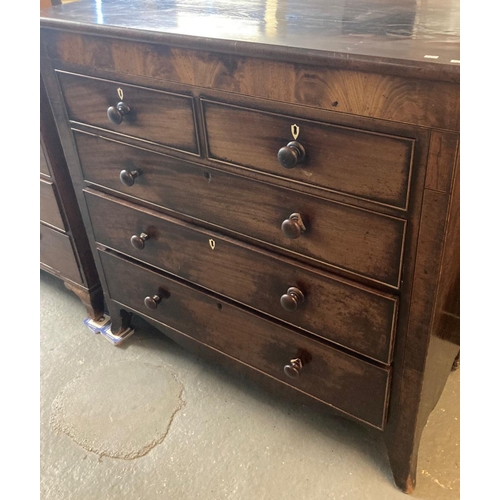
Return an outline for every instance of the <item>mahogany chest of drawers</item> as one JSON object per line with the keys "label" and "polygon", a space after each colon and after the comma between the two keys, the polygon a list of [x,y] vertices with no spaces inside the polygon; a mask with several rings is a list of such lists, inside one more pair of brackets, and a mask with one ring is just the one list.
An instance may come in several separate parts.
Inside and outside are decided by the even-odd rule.
{"label": "mahogany chest of drawers", "polygon": [[[414,2],[380,3],[373,19],[362,15],[365,2],[274,2],[271,11],[267,2],[211,2],[211,9],[196,2],[159,2],[152,5],[129,1],[96,2],[84,1],[42,11],[41,61],[44,78],[116,333],[127,327],[133,314],[140,315],[178,342],[286,394],[323,406],[383,433],[397,486],[409,493],[414,487],[419,437],[458,354],[459,106],[458,34],[451,30],[419,35],[424,25],[457,13],[458,5],[450,1],[446,11],[414,6]],[[367,42],[353,50],[353,40]]]}

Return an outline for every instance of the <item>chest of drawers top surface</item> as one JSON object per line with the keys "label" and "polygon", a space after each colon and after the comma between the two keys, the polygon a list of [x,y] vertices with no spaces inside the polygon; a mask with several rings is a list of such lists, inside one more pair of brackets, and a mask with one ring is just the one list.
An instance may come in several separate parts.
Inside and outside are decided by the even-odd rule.
{"label": "chest of drawers top surface", "polygon": [[459,2],[452,0],[419,2],[414,0],[311,0],[306,3],[300,0],[273,1],[257,0],[218,0],[207,2],[192,0],[164,0],[153,3],[130,0],[104,0],[99,2],[82,1],[60,6],[41,14],[45,26],[71,25],[73,31],[99,29],[105,26],[118,35],[139,30],[145,38],[159,36],[175,45],[197,45],[201,48],[239,52],[251,51],[252,55],[281,55],[295,58],[317,56],[327,56],[337,64],[355,67],[361,63],[396,66],[402,71],[416,72],[421,76],[431,74],[433,78],[457,80],[459,72]]}

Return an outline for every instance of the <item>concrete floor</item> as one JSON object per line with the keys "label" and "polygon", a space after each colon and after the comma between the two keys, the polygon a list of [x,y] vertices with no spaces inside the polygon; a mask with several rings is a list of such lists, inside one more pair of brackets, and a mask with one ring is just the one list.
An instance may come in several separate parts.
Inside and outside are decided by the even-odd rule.
{"label": "concrete floor", "polygon": [[[40,498],[50,500],[173,499],[180,500],[209,499],[310,500],[341,499],[399,500],[409,498],[394,486],[384,447],[378,436],[348,420],[321,414],[312,414],[303,407],[276,401],[242,378],[233,376],[185,351],[142,320],[135,320],[136,333],[122,346],[116,347],[84,326],[85,311],[79,300],[51,275],[41,272],[40,306],[41,350],[41,469]],[[424,431],[419,458],[419,478],[413,498],[440,500],[459,500],[459,375],[458,371],[451,374],[444,393]]]}

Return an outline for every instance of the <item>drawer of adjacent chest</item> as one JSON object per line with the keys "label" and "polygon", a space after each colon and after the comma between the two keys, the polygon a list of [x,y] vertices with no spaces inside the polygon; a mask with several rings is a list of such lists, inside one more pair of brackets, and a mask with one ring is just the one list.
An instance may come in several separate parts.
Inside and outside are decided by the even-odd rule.
{"label": "drawer of adjacent chest", "polygon": [[[99,252],[111,299],[129,308],[155,320],[274,378],[286,383],[378,428],[384,426],[390,370],[373,365],[299,334],[291,330],[259,317],[241,308],[202,292],[180,282],[105,252]],[[291,378],[284,373],[285,365],[289,374],[299,378]]]}
{"label": "drawer of adjacent chest", "polygon": [[66,229],[57,200],[56,192],[54,183],[40,179],[40,220],[63,231]]}
{"label": "drawer of adjacent chest", "polygon": [[178,150],[199,155],[199,147],[194,116],[193,100],[191,97],[112,81],[62,72],[58,72],[59,79],[65,99],[68,115],[70,120],[101,128],[142,140],[166,146]]}
{"label": "drawer of adjacent chest", "polygon": [[85,195],[91,218],[95,239],[99,243],[183,278],[319,336],[386,364],[390,363],[397,305],[397,300],[389,295],[375,292],[291,261],[222,236],[107,196],[86,190]]}
{"label": "drawer of adjacent chest", "polygon": [[414,140],[407,138],[371,132],[240,107],[201,100],[204,114],[209,158],[262,171],[294,181],[314,185],[323,189],[340,192],[402,209],[407,207],[410,176],[413,156]]}
{"label": "drawer of adjacent chest", "polygon": [[399,286],[402,252],[406,224],[404,220],[330,201],[187,162],[75,131],[75,136],[85,179],[89,181],[156,204],[214,225],[247,236],[312,260],[321,262],[395,287]]}
{"label": "drawer of adjacent chest", "polygon": [[45,175],[49,177],[51,175],[49,169],[47,160],[41,143],[40,146],[40,173]]}
{"label": "drawer of adjacent chest", "polygon": [[78,283],[82,283],[82,279],[70,238],[66,235],[44,225],[40,223],[40,263],[54,271],[71,280]]}

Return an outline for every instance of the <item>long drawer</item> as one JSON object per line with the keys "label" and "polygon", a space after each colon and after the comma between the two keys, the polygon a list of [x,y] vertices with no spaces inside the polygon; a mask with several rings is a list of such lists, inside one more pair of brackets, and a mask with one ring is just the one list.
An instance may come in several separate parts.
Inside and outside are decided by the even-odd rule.
{"label": "long drawer", "polygon": [[[376,133],[252,109],[209,101],[201,100],[206,127],[206,137],[209,158],[262,171],[291,180],[314,185],[324,189],[340,192],[403,209],[407,207],[410,176],[413,157],[414,140],[408,138]],[[280,164],[278,156],[285,165]]]}
{"label": "long drawer", "polygon": [[397,307],[397,299],[314,270],[215,233],[203,230],[176,220],[87,189],[85,194],[96,242],[140,260],[254,308],[374,359],[389,364],[390,362]]}
{"label": "long drawer", "polygon": [[[379,428],[383,428],[387,404],[390,369],[384,369],[339,351],[258,316],[218,298],[195,289],[185,284],[103,251],[99,252],[111,299],[134,311],[160,322],[268,375],[333,406],[344,412]],[[288,365],[299,374],[299,378],[289,378],[283,368]],[[303,366],[301,370],[291,361],[301,359]]]}
{"label": "long drawer", "polygon": [[[88,181],[160,205],[175,211],[309,258],[397,288],[399,284],[403,244],[406,224],[404,220],[307,195],[188,162],[82,132],[74,131],[75,138],[79,153],[84,177]],[[297,234],[294,240],[284,235],[283,224],[297,228],[299,224],[293,220],[297,213],[301,216],[305,231]],[[127,187],[120,179],[125,175],[125,181],[133,184]]]}
{"label": "long drawer", "polygon": [[[199,145],[194,116],[193,101],[192,97],[131,85],[118,82],[62,72],[58,72],[59,78],[66,102],[70,120],[113,131],[117,133],[166,146],[178,150],[199,155]],[[108,116],[108,108],[114,108],[113,112],[116,120],[120,120],[121,114],[121,123],[113,123]],[[129,111],[119,111],[118,103],[124,103]]]}

